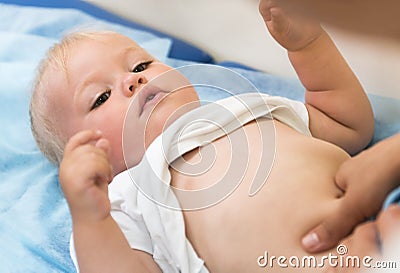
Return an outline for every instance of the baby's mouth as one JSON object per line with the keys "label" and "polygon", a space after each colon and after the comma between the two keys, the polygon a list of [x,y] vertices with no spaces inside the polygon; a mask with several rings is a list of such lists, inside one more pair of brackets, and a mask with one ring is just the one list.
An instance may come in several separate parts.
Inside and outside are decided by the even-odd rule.
{"label": "baby's mouth", "polygon": [[167,92],[160,89],[160,88],[153,86],[145,86],[139,93],[139,104],[140,114],[138,115],[142,115],[143,112],[150,108],[153,108],[160,102]]}
{"label": "baby's mouth", "polygon": [[150,101],[151,100],[155,97],[155,94],[153,94],[151,95],[146,98],[146,102]]}

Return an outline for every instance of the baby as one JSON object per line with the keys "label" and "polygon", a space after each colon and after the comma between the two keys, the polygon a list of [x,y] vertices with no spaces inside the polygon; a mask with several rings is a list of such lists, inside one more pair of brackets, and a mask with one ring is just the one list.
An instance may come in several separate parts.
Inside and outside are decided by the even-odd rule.
{"label": "baby", "polygon": [[[342,163],[367,145],[373,133],[373,114],[368,100],[359,82],[325,31],[318,25],[300,18],[292,17],[279,7],[263,8],[266,1],[261,1],[260,11],[271,34],[288,52],[289,58],[306,90],[304,104],[281,98],[247,95],[240,97],[242,104],[233,98],[218,103],[200,107],[196,92],[182,75],[156,60],[129,38],[113,32],[71,34],[50,50],[48,57],[42,62],[31,103],[32,130],[39,147],[50,160],[60,166],[59,174],[60,182],[69,206],[73,223],[73,241],[72,252],[80,272],[213,272],[263,272],[269,269],[276,272],[292,269],[269,265],[259,266],[268,259],[267,255],[291,257],[307,255],[300,246],[301,237],[340,205],[342,192],[334,183],[335,172]],[[227,109],[239,120],[239,124],[216,135],[212,129],[209,137],[192,142],[188,132],[181,133],[195,116],[209,118],[223,116],[219,109]],[[188,191],[195,192],[212,187],[216,182],[238,174],[241,178],[232,192],[212,203],[207,204],[197,200],[199,207],[193,207],[190,198],[181,193]],[[162,180],[173,187],[175,195],[163,194],[161,202],[156,188],[152,194],[152,172],[153,164],[159,164]],[[264,156],[273,163],[265,184],[250,196],[248,190],[255,181]],[[212,162],[209,168],[194,175],[181,171],[184,164],[194,165],[203,160]],[[231,159],[238,149],[246,153],[245,171],[230,167]],[[162,88],[148,83],[167,73],[173,73],[173,81],[168,81]],[[172,166],[162,169],[164,162],[159,150],[164,147],[163,137],[168,140],[166,156]],[[177,149],[174,139],[190,139],[183,150]],[[194,138],[203,136],[201,127],[193,131]],[[186,210],[178,210],[169,205],[177,203]],[[320,258],[330,252],[322,252],[315,257]],[[244,135],[248,143],[240,145]]]}

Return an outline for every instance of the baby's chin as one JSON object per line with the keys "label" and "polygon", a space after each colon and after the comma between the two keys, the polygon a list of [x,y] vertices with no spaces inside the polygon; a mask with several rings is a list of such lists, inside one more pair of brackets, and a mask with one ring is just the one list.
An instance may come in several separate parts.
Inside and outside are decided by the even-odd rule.
{"label": "baby's chin", "polygon": [[200,106],[199,100],[194,100],[191,98],[183,98],[179,96],[179,91],[166,96],[156,105],[149,115],[146,122],[146,148],[149,143],[148,139],[150,139],[150,143],[154,139],[154,135],[158,136],[160,134],[164,131],[173,123],[177,120],[183,115],[187,113]]}

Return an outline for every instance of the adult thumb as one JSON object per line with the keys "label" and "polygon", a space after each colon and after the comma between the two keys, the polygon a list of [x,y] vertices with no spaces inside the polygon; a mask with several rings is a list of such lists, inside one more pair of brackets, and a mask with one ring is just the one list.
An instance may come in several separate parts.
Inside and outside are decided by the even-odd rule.
{"label": "adult thumb", "polygon": [[355,225],[363,220],[358,217],[354,217],[354,214],[347,212],[349,211],[340,213],[336,211],[336,212],[332,214],[321,223],[310,231],[303,237],[301,242],[303,247],[307,252],[314,253],[324,251],[336,246],[343,238],[351,233]]}

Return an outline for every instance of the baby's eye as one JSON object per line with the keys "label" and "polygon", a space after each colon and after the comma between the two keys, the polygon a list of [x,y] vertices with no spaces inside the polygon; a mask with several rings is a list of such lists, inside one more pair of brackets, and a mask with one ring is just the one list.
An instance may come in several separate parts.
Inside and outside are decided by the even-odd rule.
{"label": "baby's eye", "polygon": [[103,93],[99,96],[97,98],[93,105],[92,104],[91,110],[93,110],[98,107],[102,105],[103,103],[107,101],[111,94],[111,90],[107,90],[107,91]]}
{"label": "baby's eye", "polygon": [[135,73],[139,73],[145,70],[152,62],[153,61],[146,61],[148,62],[144,62],[137,65],[137,66],[133,68],[132,72]]}

